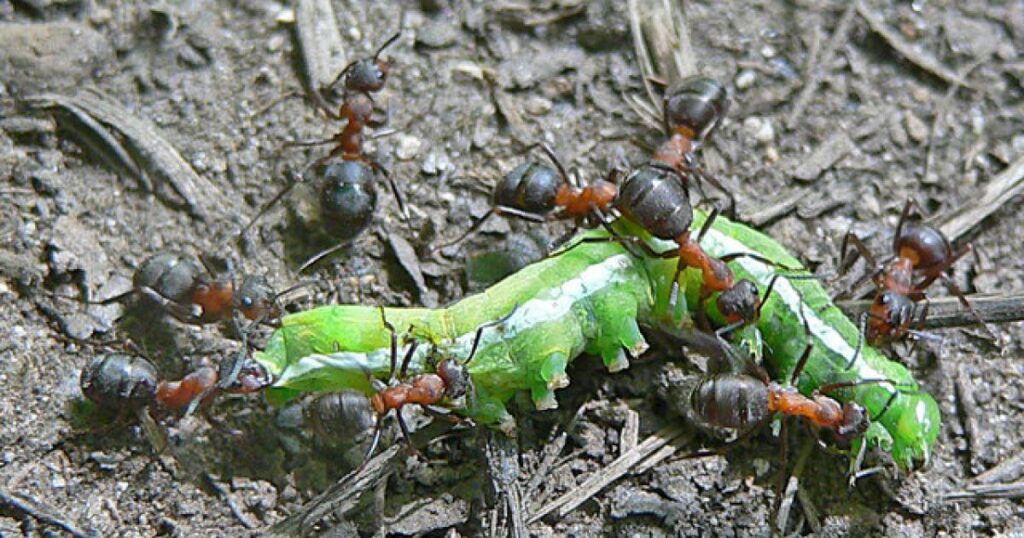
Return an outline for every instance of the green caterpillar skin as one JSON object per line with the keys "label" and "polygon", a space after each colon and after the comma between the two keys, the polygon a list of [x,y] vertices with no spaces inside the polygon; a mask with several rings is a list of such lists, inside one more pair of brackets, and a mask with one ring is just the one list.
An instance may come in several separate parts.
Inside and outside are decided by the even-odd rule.
{"label": "green caterpillar skin", "polygon": [[[505,324],[485,330],[478,352],[468,366],[476,392],[462,411],[473,419],[511,431],[515,423],[503,405],[517,390],[528,390],[539,410],[557,406],[554,391],[569,384],[564,367],[582,352],[601,356],[611,372],[629,367],[628,356],[640,355],[647,347],[637,324],[681,335],[694,331],[691,314],[699,308],[700,272],[688,268],[679,280],[683,299],[669,312],[669,297],[676,260],[633,257],[617,242],[584,242],[521,270],[482,293],[467,297],[445,309],[385,308],[387,319],[401,332],[411,327],[412,336],[433,342],[437,349],[422,345],[410,363],[409,373],[429,372],[431,352],[466,359],[476,327],[512,313]],[[832,304],[818,281],[779,278],[756,326],[766,350],[766,359],[779,379],[788,379],[807,343],[801,316],[806,316],[816,346],[797,384],[805,395],[827,383],[885,378],[893,383],[864,384],[831,394],[841,401],[852,399],[864,406],[874,420],[864,440],[889,452],[900,466],[911,469],[916,462],[927,462],[939,430],[940,416],[934,398],[919,389],[908,370],[865,344],[850,369],[845,368],[855,354],[860,329]],[[327,391],[352,388],[372,393],[366,372],[385,379],[389,369],[389,334],[382,325],[379,308],[343,305],[322,307],[285,317],[265,350],[255,356],[277,379],[274,390],[282,399],[301,391]],[[701,242],[705,250],[714,256],[751,251],[792,269],[801,265],[781,245],[763,234],[719,217]],[[729,263],[737,279],[749,278],[763,291],[778,269],[746,257]],[[622,219],[614,224],[619,233],[642,236],[658,251],[670,250],[674,245],[652,239],[634,225]],[[711,320],[722,321],[711,298],[704,307]],[[707,215],[695,209],[694,229],[702,225]],[[585,237],[607,237],[607,232],[597,230],[584,233]]]}

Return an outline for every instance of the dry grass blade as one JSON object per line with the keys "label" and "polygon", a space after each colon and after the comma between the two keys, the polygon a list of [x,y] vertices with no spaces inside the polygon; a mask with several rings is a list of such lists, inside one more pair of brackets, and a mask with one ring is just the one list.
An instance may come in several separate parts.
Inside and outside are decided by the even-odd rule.
{"label": "dry grass blade", "polygon": [[345,66],[346,56],[335,14],[330,0],[300,0],[295,6],[296,26],[296,35],[299,43],[310,91],[316,92],[331,83],[337,75]]}
{"label": "dry grass blade", "polygon": [[977,89],[974,85],[967,83],[961,76],[945,66],[929,54],[919,51],[913,46],[904,40],[897,31],[890,29],[884,20],[872,12],[870,8],[866,6],[862,0],[857,0],[856,5],[857,12],[868,24],[872,31],[878,34],[895,50],[908,60],[928,72],[949,83],[962,85],[973,89]]}
{"label": "dry grass blade", "polygon": [[[115,144],[107,149],[120,160],[128,158],[127,168],[115,166],[114,171],[119,174],[126,170],[139,172],[137,180],[146,185],[146,175],[172,187],[182,200],[166,200],[170,203],[184,204],[192,215],[207,221],[223,216],[238,220],[238,213],[235,205],[215,184],[199,175],[182,157],[180,153],[166,140],[154,126],[138,117],[105,94],[96,90],[84,91],[73,97],[50,94],[40,95],[26,100],[34,108],[62,111],[73,116],[78,120],[86,116],[93,121],[82,124],[93,129],[102,129],[93,134],[105,145]],[[88,148],[91,144],[87,140],[85,144]]]}
{"label": "dry grass blade", "polygon": [[356,507],[362,494],[373,487],[392,473],[396,465],[405,455],[406,447],[401,444],[395,444],[373,458],[362,468],[345,476],[332,486],[310,501],[299,510],[270,529],[266,536],[273,537],[281,537],[303,535],[309,533],[315,525],[329,515],[333,514],[344,515]]}
{"label": "dry grass blade", "polygon": [[10,492],[5,487],[0,487],[0,507],[5,505],[16,511],[30,516],[44,523],[58,527],[76,538],[87,538],[100,535],[97,533],[83,530],[61,518],[58,510],[31,497]]}
{"label": "dry grass blade", "polygon": [[1024,155],[1012,163],[1004,170],[992,178],[985,188],[980,197],[973,198],[972,202],[966,203],[944,219],[940,229],[950,240],[954,240],[966,234],[986,218],[1012,199],[1024,192]]}
{"label": "dry grass blade", "polygon": [[959,501],[963,500],[974,501],[993,499],[1018,499],[1024,497],[1024,482],[1014,482],[1016,483],[981,485],[975,485],[969,486],[966,490],[955,492],[948,494],[944,497],[944,501]]}
{"label": "dry grass blade", "polygon": [[649,103],[643,103],[638,97],[626,98],[628,102],[646,123],[656,129],[661,130],[661,100],[652,80],[660,79],[670,83],[697,73],[688,26],[681,2],[674,2],[667,0],[630,0],[628,7],[636,57],[639,66]]}
{"label": "dry grass blade", "polygon": [[[393,472],[398,463],[408,455],[408,446],[403,443],[395,443],[371,459],[361,468],[343,477],[336,483],[308,502],[304,506],[284,520],[272,527],[266,536],[292,536],[308,534],[321,520],[332,514],[339,516],[347,514],[356,508],[363,493],[373,488]],[[440,420],[436,420],[428,426],[412,435],[412,444],[419,449],[432,440],[439,438],[451,428],[450,424]]]}
{"label": "dry grass blade", "polygon": [[[978,294],[965,296],[984,321],[992,323],[1014,322],[1024,320],[1024,294],[996,296]],[[925,327],[930,329],[972,326],[978,324],[977,319],[967,310],[962,305],[956,297],[944,297],[929,300],[928,316],[925,322]],[[857,319],[870,308],[872,301],[868,300],[841,301],[836,304],[841,310],[853,319]]]}
{"label": "dry grass blade", "polygon": [[683,436],[685,431],[680,424],[672,424],[654,433],[633,449],[624,453],[609,465],[589,478],[585,482],[569,493],[547,504],[532,515],[528,521],[529,525],[535,522],[556,511],[558,517],[563,517],[618,479],[632,472],[640,464],[651,455],[656,455],[663,447],[678,440]]}

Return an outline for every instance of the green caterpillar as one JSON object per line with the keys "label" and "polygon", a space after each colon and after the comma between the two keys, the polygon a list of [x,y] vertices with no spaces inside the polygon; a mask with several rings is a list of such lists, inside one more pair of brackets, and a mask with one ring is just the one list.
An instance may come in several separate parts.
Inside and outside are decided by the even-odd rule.
{"label": "green caterpillar", "polygon": [[[430,341],[446,354],[466,360],[476,327],[509,315],[507,322],[484,332],[480,347],[468,366],[475,390],[462,412],[476,420],[511,432],[515,422],[503,405],[516,391],[528,390],[539,410],[556,407],[555,390],[570,383],[565,371],[568,362],[583,352],[600,356],[610,372],[628,368],[630,359],[648,348],[638,326],[642,325],[682,336],[694,330],[691,314],[697,306],[701,283],[699,271],[687,268],[680,279],[681,299],[670,313],[669,289],[677,261],[633,256],[619,242],[590,240],[527,267],[486,290],[443,309],[387,308],[384,315],[400,331],[410,327],[412,336]],[[833,396],[842,401],[853,399],[865,407],[874,421],[864,440],[889,452],[900,466],[911,469],[916,462],[927,462],[941,422],[934,398],[919,389],[908,370],[865,344],[850,369],[845,368],[856,354],[859,328],[834,306],[818,281],[780,278],[755,327],[743,332],[746,345],[764,346],[766,358],[780,379],[788,378],[807,343],[801,316],[806,316],[816,346],[797,384],[805,394],[827,383],[885,378],[893,382],[865,384],[841,390]],[[389,337],[377,307],[344,305],[320,307],[285,317],[264,351],[254,356],[277,378],[270,397],[284,399],[305,391],[330,391],[349,388],[372,392],[366,372],[385,379],[389,370]],[[702,241],[702,247],[713,256],[752,251],[785,267],[800,267],[799,262],[774,240],[745,226],[718,217]],[[738,279],[751,279],[763,292],[777,269],[748,257],[729,262]],[[674,245],[654,239],[622,218],[613,224],[619,233],[643,237],[659,252]],[[430,346],[422,346],[410,362],[409,373],[429,371]],[[710,299],[704,307],[711,320],[723,321]],[[706,213],[694,210],[694,230],[704,222]],[[582,237],[609,237],[605,230],[591,230]]]}

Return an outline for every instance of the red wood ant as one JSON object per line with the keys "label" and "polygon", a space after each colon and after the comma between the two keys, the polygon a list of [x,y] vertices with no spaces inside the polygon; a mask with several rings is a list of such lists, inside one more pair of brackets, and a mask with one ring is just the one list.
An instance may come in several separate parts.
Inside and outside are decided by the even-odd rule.
{"label": "red wood ant", "polygon": [[550,147],[543,143],[539,145],[556,168],[533,161],[523,163],[504,176],[495,187],[492,208],[463,234],[440,248],[446,248],[457,244],[476,231],[493,215],[507,215],[535,222],[573,219],[575,225],[569,236],[581,225],[592,225],[595,221],[607,224],[607,214],[612,208],[618,194],[618,188],[612,180],[598,180],[585,186],[578,185],[576,174],[570,175]]}
{"label": "red wood ant", "polygon": [[318,104],[331,118],[346,121],[343,129],[330,139],[308,142],[290,142],[290,146],[314,146],[333,144],[334,148],[328,153],[309,164],[290,181],[288,185],[272,198],[240,232],[241,237],[264,214],[305,178],[307,172],[313,168],[319,185],[321,216],[328,234],[342,240],[333,246],[315,254],[300,266],[300,272],[327,256],[345,247],[369,225],[376,207],[375,172],[384,176],[396,200],[403,220],[408,223],[409,217],[404,199],[389,171],[376,161],[364,153],[363,143],[365,127],[377,128],[386,125],[387,117],[383,121],[373,120],[374,104],[371,94],[380,91],[384,85],[391,66],[390,61],[380,59],[381,52],[401,36],[400,30],[386,41],[373,57],[354,61],[341,71],[328,89],[344,79],[345,97],[338,113],[334,113],[331,107],[319,92],[313,92]]}
{"label": "red wood ant", "polygon": [[[678,258],[677,268],[673,279],[675,283],[686,266],[701,270],[702,284],[700,297],[701,305],[713,292],[724,292],[736,286],[735,275],[726,263],[741,258],[750,258],[765,264],[796,271],[753,252],[733,253],[717,258],[710,255],[700,246],[700,242],[719,214],[719,209],[715,208],[704,222],[695,239],[691,237],[690,225],[693,219],[693,211],[685,184],[679,180],[680,172],[655,160],[640,167],[628,175],[620,188],[615,207],[622,215],[637,223],[655,237],[660,239],[674,241],[678,247],[659,253],[639,237],[632,241],[650,256],[664,259]],[[676,283],[671,293],[676,291]]]}
{"label": "red wood ant", "polygon": [[[886,413],[899,393],[894,391],[877,416],[872,419],[864,407],[852,400],[842,404],[827,395],[837,390],[867,384],[887,383],[895,386],[899,385],[887,379],[872,379],[826,384],[818,388],[809,396],[802,395],[797,388],[797,382],[814,348],[814,341],[806,316],[801,311],[807,344],[786,385],[772,381],[764,370],[755,365],[750,365],[758,373],[757,377],[742,373],[723,373],[705,377],[696,384],[689,395],[690,408],[699,420],[711,426],[747,431],[729,444],[736,444],[776,414],[803,417],[816,426],[831,431],[841,440],[849,440],[864,433],[867,429],[870,420],[877,420]],[[736,363],[734,350],[727,342],[722,342],[722,350]],[[698,452],[695,457],[719,452]]]}
{"label": "red wood ant", "polygon": [[243,364],[232,382],[226,385],[220,383],[221,375],[211,367],[203,366],[176,381],[160,380],[155,366],[148,360],[139,356],[120,353],[108,353],[93,358],[81,371],[80,386],[84,395],[101,408],[137,411],[155,403],[171,411],[179,411],[200,401],[204,404],[209,404],[218,389],[224,392],[239,394],[249,394],[270,386],[270,376],[262,366],[246,358],[243,350],[240,360],[224,362]]}
{"label": "red wood ant", "polygon": [[389,380],[387,384],[371,378],[376,392],[371,398],[370,402],[378,417],[373,437],[364,462],[369,460],[380,441],[383,419],[394,409],[403,438],[412,446],[408,428],[402,414],[402,407],[411,404],[417,404],[426,409],[445,400],[451,402],[466,396],[471,382],[468,365],[475,355],[485,329],[503,324],[511,317],[515,309],[504,317],[481,325],[476,330],[470,350],[464,363],[454,358],[444,357],[435,364],[435,372],[418,375],[407,381],[399,381],[406,378],[408,366],[419,345],[419,341],[413,340],[409,345],[396,375],[396,369],[398,365],[399,339],[396,329],[386,318],[383,306],[381,312],[382,325],[390,332],[390,367]]}
{"label": "red wood ant", "polygon": [[728,92],[719,82],[705,77],[695,76],[686,78],[668,88],[663,99],[663,122],[666,139],[654,152],[653,161],[669,166],[680,173],[679,178],[685,182],[691,176],[697,179],[700,189],[702,180],[710,183],[729,197],[731,212],[735,211],[735,198],[731,191],[724,188],[719,181],[696,164],[694,153],[708,136],[712,133],[727,112],[731,101]]}
{"label": "red wood ant", "polygon": [[[841,258],[845,263],[848,244],[852,244],[874,270],[870,276],[879,290],[867,314],[867,335],[869,342],[876,345],[896,340],[908,334],[915,317],[922,326],[928,310],[928,301],[925,291],[935,280],[941,278],[959,300],[976,318],[983,327],[988,328],[981,316],[973,307],[956,284],[944,274],[950,267],[972,249],[970,244],[965,245],[956,253],[945,235],[935,227],[907,220],[913,208],[919,208],[914,200],[908,200],[903,208],[892,244],[893,258],[883,265],[878,263],[859,237],[849,232],[844,236],[841,249]],[[924,305],[918,310],[918,303],[924,301]],[[923,277],[915,284],[915,276]]]}

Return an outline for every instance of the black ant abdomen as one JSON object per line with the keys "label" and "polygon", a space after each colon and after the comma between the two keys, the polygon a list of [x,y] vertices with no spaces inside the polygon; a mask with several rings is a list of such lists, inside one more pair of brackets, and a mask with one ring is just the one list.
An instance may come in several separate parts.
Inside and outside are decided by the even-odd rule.
{"label": "black ant abdomen", "polygon": [[121,353],[112,353],[94,357],[80,373],[80,386],[84,395],[99,407],[109,409],[125,408],[138,409],[144,407],[154,400],[158,382],[158,374],[154,365],[146,359]]}
{"label": "black ant abdomen", "polygon": [[903,224],[894,240],[894,251],[898,256],[912,259],[914,271],[926,273],[940,266],[947,264],[954,256],[953,249],[945,235],[936,228],[910,221]]}
{"label": "black ant abdomen", "polygon": [[558,171],[548,166],[531,161],[520,165],[501,179],[496,187],[494,194],[494,202],[496,206],[504,206],[540,214],[547,213],[554,209],[558,192],[564,186],[565,181]]}
{"label": "black ant abdomen", "polygon": [[375,427],[378,417],[367,396],[360,392],[352,390],[339,391],[318,396],[306,409],[306,416],[316,434],[330,441],[338,442],[345,441],[352,442],[362,433],[367,432]]}
{"label": "black ant abdomen", "polygon": [[769,390],[764,382],[752,376],[736,374],[721,374],[702,379],[691,394],[692,409],[701,420],[710,425],[732,429],[744,429],[763,420],[769,415]]}
{"label": "black ant abdomen", "polygon": [[374,170],[363,162],[356,160],[336,160],[326,163],[319,172],[321,184],[321,206],[325,228],[333,238],[342,241],[356,237],[366,229],[372,220],[377,201],[377,194],[374,182]]}
{"label": "black ant abdomen", "polygon": [[150,289],[158,295],[171,303],[180,304],[187,304],[191,302],[192,296],[199,284],[203,281],[205,273],[203,269],[192,256],[179,252],[170,251],[158,253],[146,259],[134,274],[133,279],[133,287],[137,290]]}
{"label": "black ant abdomen", "polygon": [[713,79],[698,76],[686,78],[670,87],[666,92],[663,102],[664,118],[667,134],[671,134],[678,129],[683,128],[689,130],[688,137],[698,143],[711,132],[726,113],[730,103],[728,92],[720,83]]}
{"label": "black ant abdomen", "polygon": [[647,164],[633,171],[625,180],[619,189],[618,199],[615,206],[623,215],[641,226],[656,237],[672,241],[688,231],[692,222],[692,209],[686,188],[675,173],[663,167]]}

